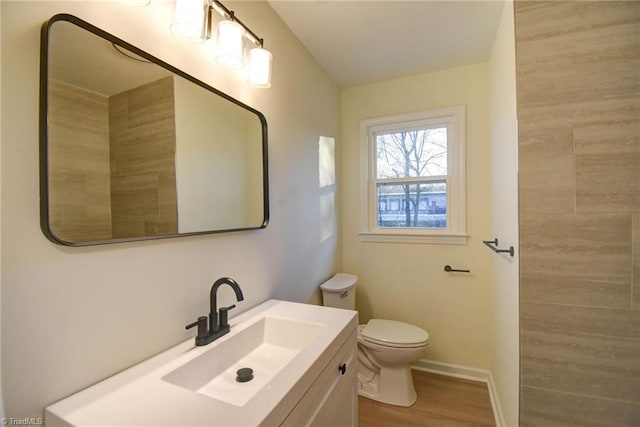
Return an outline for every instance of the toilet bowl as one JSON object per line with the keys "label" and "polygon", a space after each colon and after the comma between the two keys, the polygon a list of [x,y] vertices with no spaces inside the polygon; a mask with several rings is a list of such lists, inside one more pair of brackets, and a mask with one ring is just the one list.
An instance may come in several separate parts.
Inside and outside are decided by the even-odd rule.
{"label": "toilet bowl", "polygon": [[[429,336],[427,332],[413,325],[393,320],[379,319],[373,319],[358,327],[358,391],[359,395],[388,404],[407,407],[413,405],[417,397],[411,373],[410,365],[422,357],[429,342]],[[338,308],[355,309],[355,288],[357,277],[349,274],[339,273],[321,285],[324,305]]]}

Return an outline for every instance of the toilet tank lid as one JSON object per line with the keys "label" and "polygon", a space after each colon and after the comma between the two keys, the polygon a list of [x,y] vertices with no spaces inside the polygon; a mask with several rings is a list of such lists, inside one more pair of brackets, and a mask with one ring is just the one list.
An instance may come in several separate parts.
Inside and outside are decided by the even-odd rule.
{"label": "toilet tank lid", "polygon": [[326,281],[320,286],[323,291],[334,292],[342,292],[350,289],[354,287],[357,281],[357,276],[351,274],[343,273],[338,273],[330,279]]}

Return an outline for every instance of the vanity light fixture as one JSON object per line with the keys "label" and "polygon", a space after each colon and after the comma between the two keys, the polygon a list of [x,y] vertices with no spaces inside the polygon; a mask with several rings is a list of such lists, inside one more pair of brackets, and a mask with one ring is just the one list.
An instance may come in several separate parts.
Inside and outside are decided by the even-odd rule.
{"label": "vanity light fixture", "polygon": [[213,10],[224,18],[216,26],[216,37],[217,41],[216,62],[224,66],[236,69],[242,69],[245,65],[245,38],[256,46],[248,52],[248,83],[254,87],[267,88],[271,86],[272,53],[264,48],[264,40],[260,38],[235,16],[234,11],[228,9],[219,0],[176,0],[174,18],[170,28],[173,33],[194,42],[201,42],[212,38]]}
{"label": "vanity light fixture", "polygon": [[175,4],[174,19],[170,26],[171,32],[191,42],[201,42],[205,40],[208,14],[208,9],[206,3],[202,0],[177,0]]}
{"label": "vanity light fixture", "polygon": [[230,68],[239,69],[244,67],[244,45],[243,41],[244,35],[244,28],[235,21],[227,20],[223,20],[217,24],[217,43],[216,62],[222,65]]}
{"label": "vanity light fixture", "polygon": [[248,82],[255,87],[266,88],[270,87],[271,83],[271,75],[272,53],[269,51],[261,47],[256,47],[249,50],[249,61]]}

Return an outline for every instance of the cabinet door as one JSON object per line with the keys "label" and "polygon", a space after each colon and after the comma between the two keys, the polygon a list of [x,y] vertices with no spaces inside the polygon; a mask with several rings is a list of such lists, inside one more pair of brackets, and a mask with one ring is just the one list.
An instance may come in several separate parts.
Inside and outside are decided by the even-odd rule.
{"label": "cabinet door", "polygon": [[[349,413],[341,407],[350,407],[354,412],[357,401],[357,375],[356,371],[357,361],[356,353],[357,345],[357,336],[355,330],[331,359],[322,372],[279,427],[323,426],[332,427],[355,426],[356,422],[346,424],[341,421],[337,424],[331,421],[331,417],[336,415],[334,406],[338,405],[343,413]],[[353,396],[349,397],[350,392]]]}
{"label": "cabinet door", "polygon": [[311,423],[312,426],[319,427],[355,427],[357,424],[357,373],[354,368],[347,376],[340,390],[336,390],[327,400],[318,412]]}

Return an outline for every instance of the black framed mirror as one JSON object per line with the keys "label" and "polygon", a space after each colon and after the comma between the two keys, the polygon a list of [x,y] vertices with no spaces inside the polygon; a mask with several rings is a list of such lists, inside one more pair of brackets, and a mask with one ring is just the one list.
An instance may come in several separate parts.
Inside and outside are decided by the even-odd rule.
{"label": "black framed mirror", "polygon": [[259,229],[266,227],[269,217],[267,145],[267,121],[260,112],[130,44],[72,15],[59,13],[43,24],[41,36],[40,89],[40,206],[41,228],[46,237],[57,244],[78,246]]}

